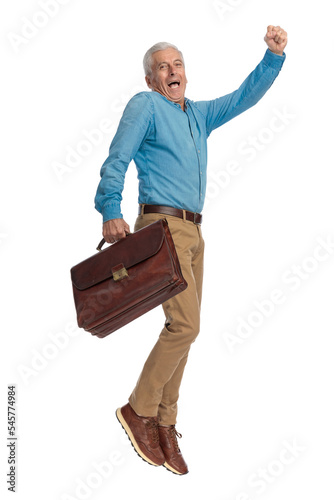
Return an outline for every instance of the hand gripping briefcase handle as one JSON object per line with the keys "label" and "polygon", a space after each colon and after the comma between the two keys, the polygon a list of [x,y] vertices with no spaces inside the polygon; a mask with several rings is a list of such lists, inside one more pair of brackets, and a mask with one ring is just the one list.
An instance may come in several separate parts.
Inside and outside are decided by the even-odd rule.
{"label": "hand gripping briefcase handle", "polygon": [[73,267],[71,273],[74,300],[77,314],[78,325],[95,336],[102,338],[122,327],[186,289],[187,284],[183,276],[173,240],[166,219],[161,219],[133,233],[102,250],[104,238],[98,246],[99,252]]}
{"label": "hand gripping briefcase handle", "polygon": [[[106,241],[103,237],[102,240],[101,240],[96,248],[97,251],[101,251],[103,246],[106,242]],[[126,233],[126,237],[127,236],[132,233]],[[116,243],[115,241],[113,244]]]}

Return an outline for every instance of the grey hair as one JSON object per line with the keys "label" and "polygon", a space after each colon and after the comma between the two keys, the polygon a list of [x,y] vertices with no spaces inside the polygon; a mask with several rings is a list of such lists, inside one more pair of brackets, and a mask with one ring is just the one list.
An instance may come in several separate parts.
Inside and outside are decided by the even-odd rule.
{"label": "grey hair", "polygon": [[143,60],[143,64],[144,68],[145,76],[150,75],[152,71],[152,67],[153,59],[152,57],[155,52],[171,48],[176,50],[180,53],[183,64],[184,64],[184,60],[182,52],[174,45],[170,43],[166,42],[159,42],[152,46],[146,53]]}

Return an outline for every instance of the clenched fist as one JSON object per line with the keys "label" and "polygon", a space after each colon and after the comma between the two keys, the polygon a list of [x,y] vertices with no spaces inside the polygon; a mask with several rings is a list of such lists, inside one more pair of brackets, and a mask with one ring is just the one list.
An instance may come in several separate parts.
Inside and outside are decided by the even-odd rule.
{"label": "clenched fist", "polygon": [[283,30],[280,26],[269,25],[267,28],[267,32],[264,39],[267,44],[269,49],[273,52],[279,55],[283,55],[284,48],[287,44],[287,32]]}
{"label": "clenched fist", "polygon": [[126,237],[126,234],[131,232],[129,226],[121,217],[117,219],[113,219],[106,221],[103,225],[103,237],[107,243],[113,243],[117,241],[122,238]]}

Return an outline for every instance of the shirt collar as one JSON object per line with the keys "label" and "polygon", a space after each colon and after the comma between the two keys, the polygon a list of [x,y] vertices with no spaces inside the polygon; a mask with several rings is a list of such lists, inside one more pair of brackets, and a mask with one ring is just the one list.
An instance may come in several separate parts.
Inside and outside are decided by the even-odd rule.
{"label": "shirt collar", "polygon": [[[165,100],[175,106],[181,109],[182,109],[180,104],[174,102],[170,100],[159,92],[153,90],[150,92],[153,92],[158,95]],[[185,97],[185,110],[188,106],[189,99]]]}

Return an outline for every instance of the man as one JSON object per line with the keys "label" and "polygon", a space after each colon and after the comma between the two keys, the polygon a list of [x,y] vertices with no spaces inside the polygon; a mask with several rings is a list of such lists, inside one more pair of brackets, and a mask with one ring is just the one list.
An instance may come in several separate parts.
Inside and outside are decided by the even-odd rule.
{"label": "man", "polygon": [[126,106],[117,131],[110,147],[109,156],[101,168],[101,179],[95,199],[96,207],[103,215],[103,236],[109,244],[125,236],[131,230],[124,220],[120,208],[125,174],[130,162],[133,158],[138,171],[139,187],[139,214],[134,229],[137,230],[161,218],[166,218],[173,237],[183,274],[188,284],[188,288],[163,304],[166,319],[164,327],[144,366],[141,374],[127,404],[117,410],[116,414],[138,454],[149,463],[157,466],[162,465],[176,474],[183,475],[189,471],[179,448],[177,438],[182,436],[175,429],[180,384],[190,348],[199,332],[203,269],[204,242],[201,231],[202,212],[206,186],[207,138],[212,131],[257,103],[270,87],[277,76],[285,59],[284,49],[287,43],[287,34],[281,27],[269,25],[264,39],[268,46],[264,58],[236,91],[214,100],[194,102],[184,97],[187,81],[182,53],[175,46],[165,43],[155,44],[144,56],[145,79],[151,91],[136,94]]}

